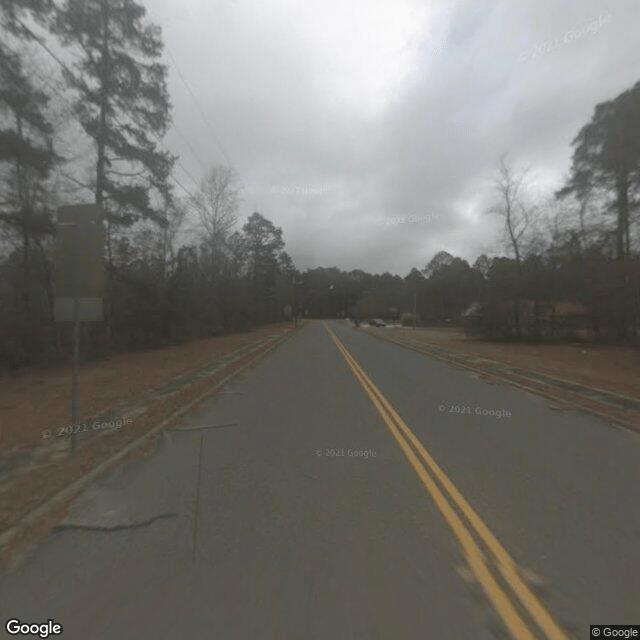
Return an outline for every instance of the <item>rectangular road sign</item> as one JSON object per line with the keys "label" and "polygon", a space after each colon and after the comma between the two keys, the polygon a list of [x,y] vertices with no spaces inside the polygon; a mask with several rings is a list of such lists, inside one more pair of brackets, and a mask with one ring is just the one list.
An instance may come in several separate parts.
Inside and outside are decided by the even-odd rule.
{"label": "rectangular road sign", "polygon": [[69,300],[73,300],[74,294],[80,298],[80,321],[95,321],[102,320],[102,303],[96,301],[102,299],[106,283],[104,256],[105,237],[103,225],[103,209],[96,205],[78,205],[59,208],[57,218],[57,242],[54,254],[55,270],[55,285],[56,299],[54,308],[56,321],[70,321],[69,312],[73,313],[73,305],[69,306]]}
{"label": "rectangular road sign", "polygon": [[[78,298],[79,308],[78,322],[95,322],[102,321],[104,317],[103,302],[103,298]],[[54,313],[55,321],[60,322],[74,322],[73,312],[74,298],[70,297],[56,297],[54,301]]]}
{"label": "rectangular road sign", "polygon": [[[78,424],[79,389],[80,323],[103,320],[103,302],[102,298],[106,281],[104,259],[104,213],[101,207],[94,205],[79,205],[59,208],[57,219],[57,245],[55,255],[55,281],[56,297],[54,305],[54,317],[56,321],[73,321],[73,364],[71,406],[71,416],[73,424]],[[72,454],[76,447],[75,434],[71,434],[70,449]]]}

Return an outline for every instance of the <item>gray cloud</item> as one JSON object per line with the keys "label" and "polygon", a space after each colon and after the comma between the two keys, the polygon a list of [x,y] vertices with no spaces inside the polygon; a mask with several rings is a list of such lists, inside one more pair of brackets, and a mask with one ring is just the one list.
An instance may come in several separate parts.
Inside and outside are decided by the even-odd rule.
{"label": "gray cloud", "polygon": [[[541,191],[554,189],[570,166],[571,142],[598,102],[610,99],[637,81],[637,37],[640,15],[633,0],[604,3],[589,0],[569,5],[537,0],[518,3],[496,2],[487,7],[464,1],[432,3],[430,15],[420,15],[421,3],[325,3],[303,10],[300,4],[281,0],[264,3],[148,0],[151,16],[161,23],[168,48],[206,115],[206,123],[169,58],[176,130],[170,132],[166,143],[182,155],[182,164],[197,181],[207,164],[224,163],[225,153],[241,176],[244,187],[241,219],[257,209],[283,228],[288,249],[298,267],[333,266],[405,274],[414,266],[422,267],[442,248],[473,261],[481,251],[497,249],[497,220],[482,213],[490,198],[491,179],[501,153],[508,151],[512,160],[532,165]],[[194,189],[190,177],[179,173],[181,182]],[[202,163],[195,158],[184,140],[188,141]],[[398,6],[398,14],[389,13],[390,5]]]}

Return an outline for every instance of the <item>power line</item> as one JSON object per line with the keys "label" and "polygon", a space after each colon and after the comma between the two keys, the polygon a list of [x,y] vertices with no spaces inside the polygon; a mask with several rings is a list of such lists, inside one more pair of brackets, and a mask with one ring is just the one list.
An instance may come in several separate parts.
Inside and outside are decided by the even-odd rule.
{"label": "power line", "polygon": [[177,163],[185,174],[189,177],[196,187],[197,188],[201,187],[200,186],[199,184],[189,171],[185,168],[181,161],[178,158]]}
{"label": "power line", "polygon": [[[209,121],[192,88],[177,64],[176,60],[167,44],[163,42],[163,46],[172,64],[181,80],[185,86],[198,110],[205,124],[211,132],[218,147],[225,159],[229,168],[232,168],[232,164],[225,150],[222,145],[214,128]],[[158,23],[162,22],[156,14],[146,9],[146,12]]]}
{"label": "power line", "polygon": [[226,161],[230,169],[232,165],[227,154],[222,146],[215,130],[208,120],[191,87],[182,73],[176,62],[174,56],[165,44],[165,49],[175,69],[193,100],[203,120],[211,132],[218,147],[222,153]]}
{"label": "power line", "polygon": [[20,24],[25,30],[47,53],[77,82],[81,85],[84,84],[77,80],[77,79],[73,73],[69,68],[48,46],[41,37],[36,34],[20,20],[17,20]]}
{"label": "power line", "polygon": [[[19,20],[20,24],[33,39],[60,65],[79,86],[84,86],[84,82],[78,79],[65,63],[47,46],[45,42],[26,25]],[[193,197],[193,195],[175,176],[171,175],[170,177],[188,196]],[[160,137],[156,131],[152,131],[160,144],[161,149],[167,153],[171,153],[164,145]],[[182,169],[192,180],[197,185],[198,183],[186,169],[178,158],[177,162]],[[121,127],[124,125],[114,116],[114,121]]]}
{"label": "power line", "polygon": [[[49,91],[53,94],[57,96],[62,98],[66,97],[60,89],[55,87],[49,83],[49,79],[44,76],[39,72],[32,69],[29,69],[28,73],[36,76]],[[10,47],[3,43],[3,47],[8,51],[20,59],[21,56],[22,55]]]}
{"label": "power line", "polygon": [[193,148],[186,137],[182,134],[175,124],[174,121],[173,127],[182,140],[183,140],[194,157],[199,163],[204,171],[208,170],[205,164],[198,155]]}
{"label": "power line", "polygon": [[192,198],[194,198],[193,194],[174,176],[171,176],[171,178],[179,187],[183,189],[184,192]]}

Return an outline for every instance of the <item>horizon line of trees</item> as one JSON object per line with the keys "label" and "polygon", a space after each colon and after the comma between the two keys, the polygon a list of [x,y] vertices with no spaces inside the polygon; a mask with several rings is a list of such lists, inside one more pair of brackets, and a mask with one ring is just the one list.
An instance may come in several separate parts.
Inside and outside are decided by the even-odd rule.
{"label": "horizon line of trees", "polygon": [[147,20],[144,7],[133,0],[0,0],[0,367],[13,369],[68,354],[71,332],[68,324],[54,322],[55,276],[52,254],[56,238],[54,212],[59,205],[92,202],[104,208],[106,239],[104,259],[107,277],[104,323],[83,323],[83,357],[98,357],[114,349],[148,348],[187,338],[241,330],[294,317],[409,317],[415,311],[420,324],[456,322],[472,303],[479,302],[474,329],[487,338],[543,339],[542,308],[558,301],[582,305],[592,335],[618,341],[637,340],[640,321],[640,216],[640,83],[596,107],[593,116],[573,140],[572,168],[563,188],[542,203],[531,196],[527,171],[518,171],[502,156],[498,167],[494,203],[488,212],[503,219],[505,256],[480,256],[474,265],[441,251],[422,269],[414,268],[406,277],[335,269],[297,270],[285,249],[282,230],[256,211],[238,231],[239,177],[231,167],[212,166],[195,192],[182,201],[173,194],[172,173],[178,159],[161,142],[172,121],[160,28]]}
{"label": "horizon line of trees", "polygon": [[305,273],[305,304],[314,316],[327,317],[336,316],[402,318],[408,324],[437,324],[458,323],[465,322],[470,334],[492,339],[537,340],[558,337],[638,343],[640,324],[640,96],[639,82],[613,99],[597,105],[591,119],[571,142],[574,149],[570,172],[563,187],[542,202],[531,194],[528,168],[518,170],[503,156],[499,159],[493,204],[486,213],[497,215],[503,222],[502,244],[508,256],[480,256],[473,266],[441,250],[422,271],[415,268],[404,278],[386,273],[376,277],[358,270],[318,269]]}
{"label": "horizon line of trees", "polygon": [[240,330],[277,320],[294,265],[285,250],[281,230],[255,211],[240,230],[234,231],[238,208],[238,176],[230,166],[211,167],[196,192],[181,200],[174,195],[172,171],[179,158],[166,149],[162,141],[171,124],[171,107],[160,27],[148,21],[144,7],[135,0],[0,0],[0,368],[12,369],[68,354],[71,335],[69,323],[54,323],[55,276],[53,256],[56,242],[55,210],[61,205],[96,203],[104,211],[106,287],[104,291],[105,322],[83,324],[82,357],[97,357],[115,349],[154,346],[183,338]]}

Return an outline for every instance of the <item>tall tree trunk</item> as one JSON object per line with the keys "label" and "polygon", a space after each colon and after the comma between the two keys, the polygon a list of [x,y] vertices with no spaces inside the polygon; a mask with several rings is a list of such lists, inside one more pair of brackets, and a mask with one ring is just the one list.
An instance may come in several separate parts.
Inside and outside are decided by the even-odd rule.
{"label": "tall tree trunk", "polygon": [[[22,218],[22,240],[23,244],[22,267],[23,278],[22,289],[20,293],[21,309],[24,313],[28,313],[30,308],[30,293],[29,289],[30,283],[30,221],[29,208],[27,202],[24,168],[18,155],[16,159],[16,173],[18,196],[18,201]],[[16,113],[16,127],[19,139],[23,139],[22,119],[19,113]]]}
{"label": "tall tree trunk", "polygon": [[520,289],[522,280],[521,275],[522,268],[519,250],[516,242],[514,242],[517,268],[516,275],[516,282],[514,300],[514,316],[516,335],[518,341],[522,340],[522,331],[520,319]]}
{"label": "tall tree trunk", "polygon": [[[106,143],[105,139],[109,89],[109,76],[110,72],[108,43],[109,39],[109,16],[107,4],[104,0],[101,4],[102,14],[102,26],[101,79],[100,95],[99,132],[97,138],[97,150],[98,154],[96,170],[96,182],[95,203],[100,206],[104,206],[104,199],[106,164]],[[106,294],[104,302],[105,326],[105,336],[107,345],[110,349],[112,342],[112,326],[111,307],[113,287],[111,236],[111,222],[108,212],[104,210],[106,222],[107,273]]]}

